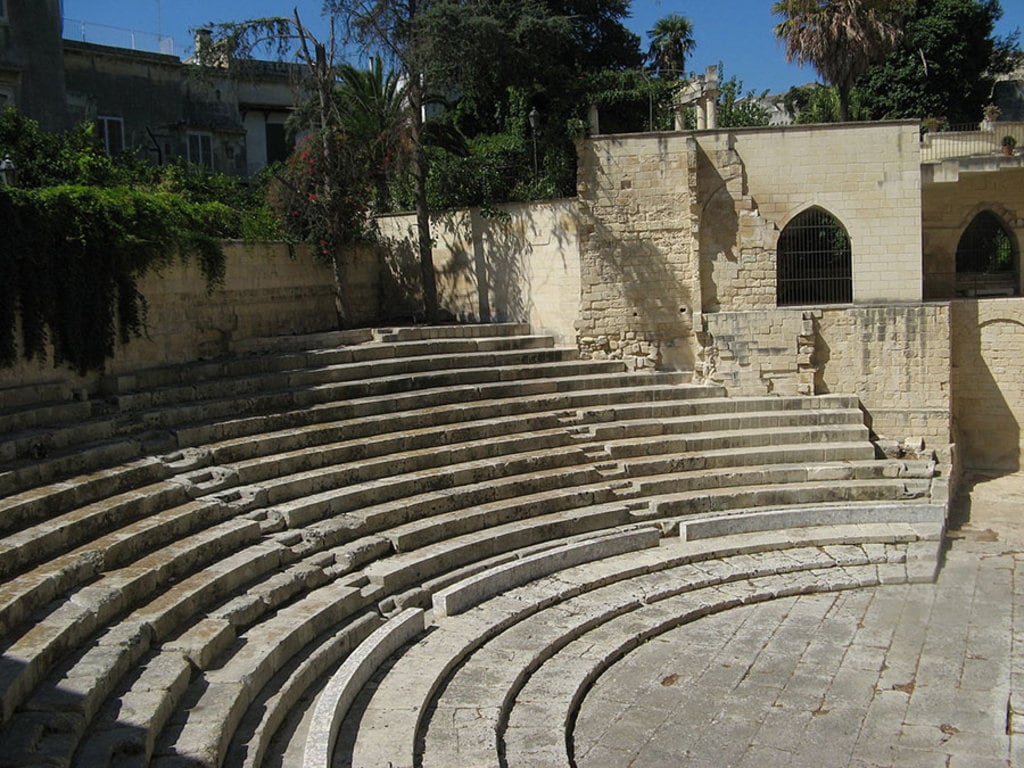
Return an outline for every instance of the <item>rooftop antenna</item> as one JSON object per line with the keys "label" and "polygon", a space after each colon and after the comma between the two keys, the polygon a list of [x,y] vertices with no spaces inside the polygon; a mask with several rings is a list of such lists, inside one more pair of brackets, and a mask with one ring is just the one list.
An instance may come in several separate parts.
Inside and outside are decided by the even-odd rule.
{"label": "rooftop antenna", "polygon": [[162,38],[162,0],[156,0],[157,7],[158,27],[158,36]]}

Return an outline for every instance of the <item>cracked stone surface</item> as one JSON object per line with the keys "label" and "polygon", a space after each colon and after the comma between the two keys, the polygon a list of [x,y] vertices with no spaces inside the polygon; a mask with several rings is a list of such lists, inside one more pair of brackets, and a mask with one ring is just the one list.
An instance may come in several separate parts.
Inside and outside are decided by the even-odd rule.
{"label": "cracked stone surface", "polygon": [[779,599],[710,616],[660,636],[637,648],[600,677],[583,700],[572,736],[578,768],[607,768],[684,765],[690,768],[848,768],[917,767],[976,768],[1024,766],[1024,474],[1005,478],[969,478],[973,500],[958,507],[967,522],[951,533],[937,584],[896,585]]}

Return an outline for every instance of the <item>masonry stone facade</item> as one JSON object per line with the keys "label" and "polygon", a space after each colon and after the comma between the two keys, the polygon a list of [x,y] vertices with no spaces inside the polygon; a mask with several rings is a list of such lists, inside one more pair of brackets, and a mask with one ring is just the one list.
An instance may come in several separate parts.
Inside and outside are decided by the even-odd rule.
{"label": "masonry stone facade", "polygon": [[[694,381],[721,384],[732,395],[856,393],[876,434],[900,441],[910,437],[938,447],[957,440],[967,466],[1016,466],[1024,443],[1019,436],[1024,410],[1019,394],[1024,309],[1019,298],[979,301],[936,291],[935,275],[954,268],[957,243],[978,211],[990,211],[1003,223],[1017,259],[1024,230],[1024,171],[1015,158],[982,170],[967,164],[954,174],[921,165],[916,124],[887,124],[596,137],[581,143],[578,199],[506,207],[495,217],[473,210],[437,216],[432,223],[439,294],[445,311],[460,321],[522,321],[591,359],[621,359],[632,368],[691,371]],[[336,323],[331,270],[303,257],[296,263],[271,252],[234,251],[225,288],[207,299],[200,277],[176,270],[148,279],[142,290],[150,301],[150,337],[127,347],[111,365],[118,369],[226,353],[244,336],[328,329]],[[849,235],[852,268],[852,301],[779,307],[776,289],[778,243],[788,224],[814,206],[830,212]],[[384,249],[360,249],[347,255],[343,286],[350,322],[361,324],[414,318],[419,306],[413,216],[388,216],[379,222]],[[25,364],[4,378],[23,384],[65,374]],[[163,320],[161,306],[190,307]]]}

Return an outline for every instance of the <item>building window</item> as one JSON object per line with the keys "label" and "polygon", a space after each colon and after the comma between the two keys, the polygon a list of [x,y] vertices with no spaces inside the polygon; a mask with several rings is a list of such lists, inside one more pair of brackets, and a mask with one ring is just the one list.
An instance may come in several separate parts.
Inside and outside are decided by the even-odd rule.
{"label": "building window", "polygon": [[850,238],[842,224],[824,209],[813,207],[799,214],[788,224],[780,235],[777,247],[777,306],[846,303],[852,302],[852,262]]}
{"label": "building window", "polygon": [[0,0],[0,22],[8,22],[7,5],[7,0]]}
{"label": "building window", "polygon": [[119,117],[99,116],[96,121],[96,132],[97,140],[108,156],[113,156],[121,154],[125,148],[123,119]]}
{"label": "building window", "polygon": [[983,211],[977,214],[965,230],[958,244],[956,254],[956,294],[963,296],[1012,296],[1018,293],[1019,280],[1018,255],[1014,239],[999,217],[991,211]]}
{"label": "building window", "polygon": [[290,150],[287,141],[285,129],[285,125],[281,123],[266,123],[265,127],[266,151],[267,156],[266,161],[268,165],[277,162],[284,162],[288,157]]}
{"label": "building window", "polygon": [[212,134],[203,132],[189,132],[188,137],[188,161],[193,164],[202,166],[211,171],[214,169],[212,150]]}

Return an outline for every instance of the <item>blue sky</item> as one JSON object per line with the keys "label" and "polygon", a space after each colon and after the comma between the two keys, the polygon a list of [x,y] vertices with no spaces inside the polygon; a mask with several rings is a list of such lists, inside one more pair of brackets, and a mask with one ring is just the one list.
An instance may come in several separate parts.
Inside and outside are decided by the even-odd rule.
{"label": "blue sky", "polygon": [[[701,69],[710,64],[724,63],[726,77],[737,76],[748,89],[782,92],[792,85],[816,80],[816,73],[810,68],[799,68],[786,63],[782,46],[771,33],[776,19],[770,14],[771,0],[632,0],[633,15],[627,25],[646,39],[645,32],[660,18],[671,13],[681,13],[693,20],[697,47],[687,64],[690,69]],[[320,0],[129,0],[63,0],[65,19],[84,23],[85,37],[89,41],[130,47],[132,38],[126,30],[136,30],[135,42],[138,47],[157,50],[157,32],[173,38],[175,55],[184,56],[191,52],[191,29],[209,22],[288,14],[296,4],[306,23],[315,28],[319,23]],[[1016,28],[1024,29],[1024,0],[1003,0],[1004,16],[997,28],[997,33],[1006,34]],[[65,37],[82,39],[83,25],[69,22],[65,27]]]}

